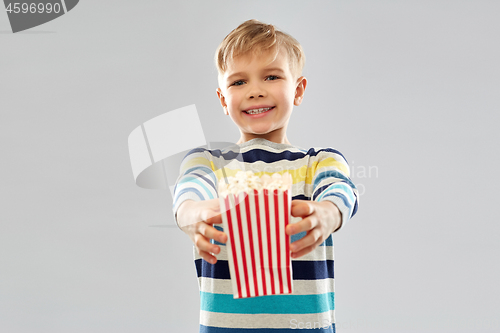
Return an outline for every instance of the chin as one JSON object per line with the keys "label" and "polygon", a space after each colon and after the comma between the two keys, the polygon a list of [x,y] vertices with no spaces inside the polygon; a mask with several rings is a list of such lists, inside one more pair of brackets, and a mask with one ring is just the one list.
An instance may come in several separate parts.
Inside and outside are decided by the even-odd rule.
{"label": "chin", "polygon": [[251,133],[253,135],[258,135],[263,136],[261,135],[266,135],[272,132],[272,130],[264,130],[262,131],[252,131],[248,133]]}

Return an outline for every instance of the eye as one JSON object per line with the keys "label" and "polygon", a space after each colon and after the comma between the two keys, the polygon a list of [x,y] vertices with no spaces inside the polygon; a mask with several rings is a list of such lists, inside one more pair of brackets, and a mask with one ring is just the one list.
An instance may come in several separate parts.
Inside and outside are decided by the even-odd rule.
{"label": "eye", "polygon": [[270,75],[266,77],[266,79],[275,80],[279,79],[279,77],[275,75]]}
{"label": "eye", "polygon": [[238,86],[242,85],[244,81],[240,80],[234,82],[230,85],[232,86],[235,85],[233,86]]}

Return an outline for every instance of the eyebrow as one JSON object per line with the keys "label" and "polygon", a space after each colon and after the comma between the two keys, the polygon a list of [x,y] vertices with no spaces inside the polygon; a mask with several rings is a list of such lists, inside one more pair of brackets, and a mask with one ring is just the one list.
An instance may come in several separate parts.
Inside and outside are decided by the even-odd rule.
{"label": "eyebrow", "polygon": [[[283,75],[285,74],[283,70],[282,69],[277,67],[272,67],[274,68],[265,68],[261,71],[264,72],[275,71],[279,72]],[[229,76],[228,75],[227,81],[231,81],[232,79],[230,78],[240,76],[246,74],[243,72],[237,72],[239,73],[235,73]]]}

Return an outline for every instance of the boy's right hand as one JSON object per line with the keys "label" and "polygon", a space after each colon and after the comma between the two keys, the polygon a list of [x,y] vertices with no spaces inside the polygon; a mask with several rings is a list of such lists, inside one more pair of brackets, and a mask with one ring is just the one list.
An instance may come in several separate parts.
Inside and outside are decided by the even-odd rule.
{"label": "boy's right hand", "polygon": [[210,242],[210,238],[222,243],[227,242],[227,234],[216,229],[211,225],[223,223],[220,212],[219,198],[210,200],[200,201],[187,200],[183,202],[177,211],[177,219],[179,226],[190,238],[201,257],[211,264],[215,264],[218,261],[214,254],[220,254],[220,247]]}

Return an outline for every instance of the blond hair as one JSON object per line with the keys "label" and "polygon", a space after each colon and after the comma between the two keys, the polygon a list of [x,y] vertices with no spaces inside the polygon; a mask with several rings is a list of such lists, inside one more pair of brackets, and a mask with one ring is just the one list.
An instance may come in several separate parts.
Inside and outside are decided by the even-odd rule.
{"label": "blond hair", "polygon": [[305,55],[301,46],[297,40],[291,36],[283,32],[276,29],[273,25],[263,23],[255,19],[250,19],[241,24],[227,35],[217,49],[215,55],[215,62],[219,73],[219,77],[223,76],[227,68],[229,61],[239,56],[251,53],[253,55],[258,56],[265,52],[270,51],[273,58],[271,62],[275,60],[281,48],[287,53],[291,73],[297,78],[300,77],[305,61]]}

